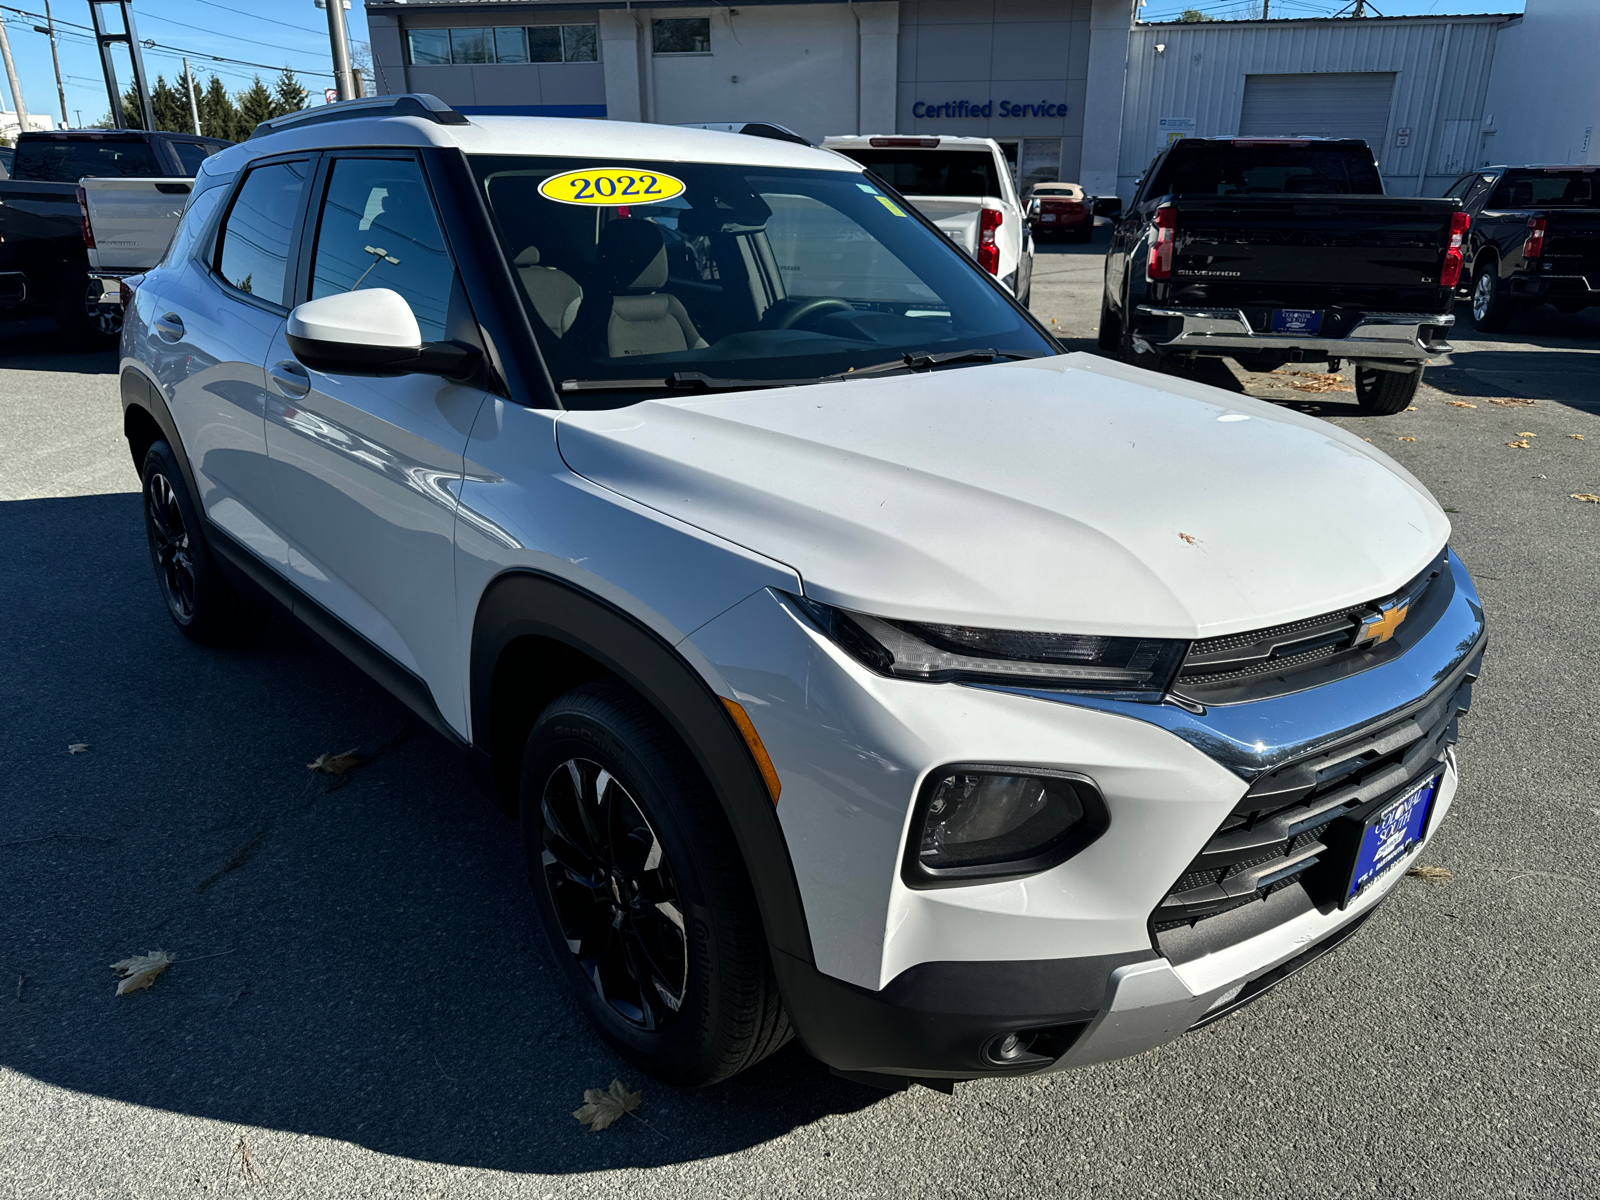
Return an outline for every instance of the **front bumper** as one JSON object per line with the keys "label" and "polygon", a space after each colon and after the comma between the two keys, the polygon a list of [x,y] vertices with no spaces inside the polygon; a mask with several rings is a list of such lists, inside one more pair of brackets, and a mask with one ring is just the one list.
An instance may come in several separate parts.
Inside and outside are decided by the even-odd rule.
{"label": "front bumper", "polygon": [[1346,359],[1359,364],[1376,360],[1377,364],[1421,363],[1431,356],[1450,352],[1451,346],[1443,340],[1445,330],[1456,322],[1453,314],[1393,313],[1362,315],[1342,338],[1256,331],[1243,311],[1237,308],[1200,308],[1142,305],[1137,307],[1136,334],[1162,353],[1191,353],[1211,355],[1300,353],[1301,357]]}

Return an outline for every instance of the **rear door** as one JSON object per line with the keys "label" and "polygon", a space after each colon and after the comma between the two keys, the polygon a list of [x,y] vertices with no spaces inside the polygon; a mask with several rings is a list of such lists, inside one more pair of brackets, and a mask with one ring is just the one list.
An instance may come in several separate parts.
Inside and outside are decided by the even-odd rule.
{"label": "rear door", "polygon": [[[309,370],[295,360],[280,330],[267,359],[270,392],[266,425],[277,508],[290,548],[290,578],[304,593],[428,685],[445,720],[465,731],[461,665],[454,624],[453,534],[465,444],[485,391],[420,373],[376,379]],[[318,175],[303,250],[297,299],[313,299],[364,288],[392,288],[409,303],[426,341],[477,341],[477,334],[421,164],[407,152],[330,154]]]}

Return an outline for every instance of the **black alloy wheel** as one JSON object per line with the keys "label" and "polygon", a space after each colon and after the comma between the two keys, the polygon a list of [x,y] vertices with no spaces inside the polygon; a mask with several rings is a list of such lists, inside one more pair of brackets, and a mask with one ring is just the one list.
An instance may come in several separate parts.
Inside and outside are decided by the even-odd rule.
{"label": "black alloy wheel", "polygon": [[688,990],[688,950],[683,901],[659,836],[628,789],[599,763],[585,758],[570,758],[556,766],[544,785],[540,806],[543,873],[557,919],[569,950],[603,1002],[627,1022],[647,1032],[667,1025],[679,1014]]}
{"label": "black alloy wheel", "polygon": [[163,596],[176,620],[183,625],[193,621],[196,609],[196,566],[191,553],[190,538],[173,484],[161,470],[150,473],[146,489],[147,526],[152,557]]}

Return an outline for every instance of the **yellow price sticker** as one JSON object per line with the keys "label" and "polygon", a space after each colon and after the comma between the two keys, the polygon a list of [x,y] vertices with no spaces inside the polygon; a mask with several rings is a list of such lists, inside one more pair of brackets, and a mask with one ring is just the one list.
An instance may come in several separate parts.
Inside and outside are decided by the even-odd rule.
{"label": "yellow price sticker", "polygon": [[586,206],[613,206],[657,203],[681,195],[687,188],[681,180],[663,173],[626,168],[591,168],[552,176],[539,185],[540,194],[556,202]]}
{"label": "yellow price sticker", "polygon": [[897,217],[905,217],[906,213],[898,206],[886,197],[878,194],[875,198],[890,212]]}

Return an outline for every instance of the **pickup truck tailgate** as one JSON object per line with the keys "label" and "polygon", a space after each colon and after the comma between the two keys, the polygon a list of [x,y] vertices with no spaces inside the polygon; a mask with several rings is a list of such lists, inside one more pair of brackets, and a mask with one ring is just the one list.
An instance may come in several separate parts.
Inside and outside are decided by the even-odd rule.
{"label": "pickup truck tailgate", "polygon": [[90,252],[91,268],[103,271],[137,271],[152,268],[161,259],[177,227],[193,185],[188,179],[91,177],[81,181],[96,246]]}
{"label": "pickup truck tailgate", "polygon": [[1171,200],[1178,213],[1173,285],[1204,283],[1212,301],[1226,300],[1232,285],[1268,285],[1302,286],[1311,282],[1331,299],[1343,289],[1397,289],[1431,293],[1416,299],[1437,306],[1440,267],[1451,236],[1451,216],[1459,207],[1455,201],[1364,196],[1311,197],[1234,195],[1213,197],[1181,195]]}
{"label": "pickup truck tailgate", "polygon": [[1600,209],[1552,209],[1548,211],[1542,258],[1550,265],[1547,269],[1557,274],[1588,276],[1590,288],[1600,289]]}
{"label": "pickup truck tailgate", "polygon": [[987,205],[998,209],[999,200],[986,200],[980,197],[966,198],[934,197],[907,195],[906,199],[957,245],[970,254],[975,254],[978,241],[979,211]]}

